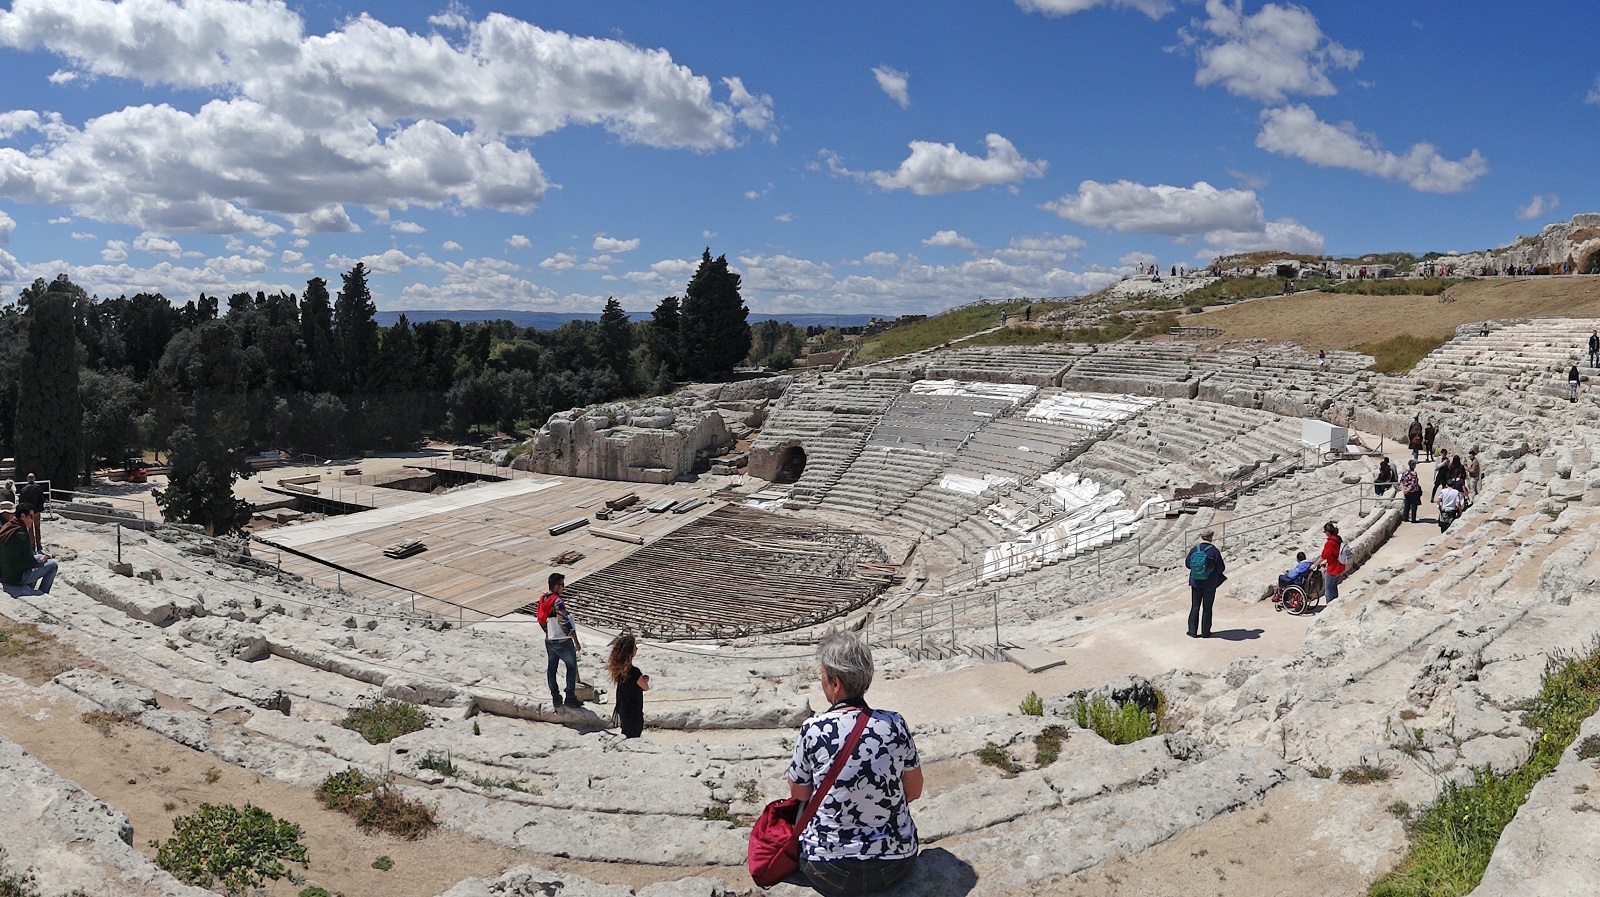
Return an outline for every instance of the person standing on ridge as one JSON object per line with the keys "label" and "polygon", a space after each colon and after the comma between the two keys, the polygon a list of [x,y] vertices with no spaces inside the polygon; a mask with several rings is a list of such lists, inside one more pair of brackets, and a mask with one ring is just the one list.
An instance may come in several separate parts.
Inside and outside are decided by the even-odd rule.
{"label": "person standing on ridge", "polygon": [[577,673],[577,655],[581,648],[575,628],[570,619],[562,594],[564,575],[560,573],[551,573],[547,580],[549,591],[540,598],[537,609],[538,622],[545,631],[545,643],[547,654],[547,681],[554,709],[563,706],[562,693],[558,687],[556,676],[558,664],[566,664],[565,689],[565,707],[581,709],[582,703],[576,695]]}
{"label": "person standing on ridge", "polygon": [[1346,555],[1343,549],[1344,541],[1335,523],[1329,521],[1324,526],[1324,532],[1327,537],[1323,550],[1316,565],[1318,569],[1324,570],[1324,584],[1325,600],[1330,603],[1338,597],[1338,585],[1347,569]]}
{"label": "person standing on ridge", "polygon": [[1581,376],[1578,365],[1573,363],[1568,373],[1569,391],[1569,402],[1575,403]]}
{"label": "person standing on ridge", "polygon": [[1192,638],[1207,638],[1211,636],[1212,616],[1216,590],[1225,580],[1225,562],[1219,551],[1212,543],[1215,531],[1207,530],[1201,533],[1201,542],[1192,547],[1186,557],[1186,566],[1189,572],[1189,582],[1191,589],[1191,607],[1188,619],[1187,635]]}
{"label": "person standing on ridge", "polygon": [[1600,367],[1600,329],[1595,329],[1591,334],[1588,341],[1588,350],[1590,367],[1595,368]]}
{"label": "person standing on ridge", "polygon": [[1400,475],[1399,486],[1404,501],[1403,516],[1403,522],[1417,523],[1422,494],[1420,483],[1416,471],[1417,461],[1414,459],[1408,462],[1408,469]]}
{"label": "person standing on ridge", "polygon": [[1423,434],[1423,439],[1427,460],[1434,461],[1434,447],[1439,432],[1434,422],[1430,420],[1425,427]]}

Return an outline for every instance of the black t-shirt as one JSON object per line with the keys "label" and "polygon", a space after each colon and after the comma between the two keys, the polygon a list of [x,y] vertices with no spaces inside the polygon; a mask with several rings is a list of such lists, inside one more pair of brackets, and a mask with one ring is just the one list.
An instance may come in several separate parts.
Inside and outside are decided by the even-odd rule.
{"label": "black t-shirt", "polygon": [[621,729],[625,737],[640,737],[644,723],[643,712],[643,691],[640,686],[641,672],[636,666],[631,666],[621,682],[617,684],[615,707]]}
{"label": "black t-shirt", "polygon": [[18,494],[18,503],[21,508],[29,508],[41,511],[46,500],[44,487],[34,481],[21,487]]}

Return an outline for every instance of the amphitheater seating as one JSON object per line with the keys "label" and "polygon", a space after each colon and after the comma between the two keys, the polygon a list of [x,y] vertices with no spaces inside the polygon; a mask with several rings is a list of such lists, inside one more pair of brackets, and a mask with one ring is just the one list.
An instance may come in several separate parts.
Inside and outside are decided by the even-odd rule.
{"label": "amphitheater seating", "polygon": [[929,379],[944,378],[975,381],[1030,384],[1036,386],[1058,386],[1064,373],[1072,366],[1075,360],[1093,350],[1082,345],[1063,345],[1045,348],[993,347],[968,347],[935,353],[914,363],[921,376]]}
{"label": "amphitheater seating", "polygon": [[893,401],[905,392],[908,384],[898,379],[837,376],[823,378],[809,389],[789,391],[770,413],[762,430],[752,445],[753,449],[797,439],[806,452],[806,467],[790,494],[792,500],[816,505],[862,451],[873,427]]}
{"label": "amphitheater seating", "polygon": [[1062,387],[1087,391],[1119,393],[1163,397],[1192,397],[1196,394],[1197,380],[1189,361],[1190,347],[1187,343],[1161,344],[1131,343],[1106,346],[1094,354],[1081,358],[1061,380]]}

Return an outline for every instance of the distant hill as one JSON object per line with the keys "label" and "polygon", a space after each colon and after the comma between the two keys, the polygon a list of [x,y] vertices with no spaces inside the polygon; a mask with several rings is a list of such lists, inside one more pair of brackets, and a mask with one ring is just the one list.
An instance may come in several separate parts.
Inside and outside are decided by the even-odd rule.
{"label": "distant hill", "polygon": [[[521,327],[530,327],[540,330],[552,330],[572,320],[599,321],[599,313],[574,313],[503,310],[421,310],[389,311],[379,310],[375,317],[381,326],[392,326],[403,313],[413,324],[445,318],[463,323],[499,320],[508,320]],[[771,314],[751,313],[748,318],[752,323],[765,320],[786,321],[802,328],[810,326],[835,327],[864,326],[877,314]],[[631,320],[650,320],[650,311],[628,313]]]}

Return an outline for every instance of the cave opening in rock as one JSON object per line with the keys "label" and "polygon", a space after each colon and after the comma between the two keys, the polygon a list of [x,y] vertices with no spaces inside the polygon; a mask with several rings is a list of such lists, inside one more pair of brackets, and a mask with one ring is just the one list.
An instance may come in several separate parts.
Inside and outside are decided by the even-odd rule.
{"label": "cave opening in rock", "polygon": [[775,483],[794,483],[798,481],[803,473],[806,465],[806,454],[802,446],[797,445],[786,448],[783,452],[777,470]]}
{"label": "cave opening in rock", "polygon": [[1586,254],[1576,269],[1577,273],[1584,274],[1600,274],[1600,247]]}

